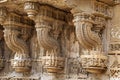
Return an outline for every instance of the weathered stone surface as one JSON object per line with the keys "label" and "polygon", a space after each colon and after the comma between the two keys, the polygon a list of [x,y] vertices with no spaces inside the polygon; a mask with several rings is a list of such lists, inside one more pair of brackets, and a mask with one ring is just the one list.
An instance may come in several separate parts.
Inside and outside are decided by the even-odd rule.
{"label": "weathered stone surface", "polygon": [[0,0],[0,80],[120,80],[120,60],[119,58],[120,54],[120,15],[119,17],[120,11],[120,0]]}

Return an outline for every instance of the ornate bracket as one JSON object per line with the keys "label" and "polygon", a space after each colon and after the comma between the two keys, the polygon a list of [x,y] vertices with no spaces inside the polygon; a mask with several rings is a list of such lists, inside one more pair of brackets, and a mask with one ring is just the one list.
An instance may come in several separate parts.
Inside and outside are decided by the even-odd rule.
{"label": "ornate bracket", "polygon": [[[62,70],[63,70],[64,60],[64,58],[59,55],[61,55],[60,52],[60,45],[56,39],[50,35],[50,32],[54,24],[54,20],[55,22],[54,18],[56,18],[60,20],[64,20],[64,17],[62,17],[60,15],[62,15],[63,15],[61,11],[61,14],[59,15],[59,14],[55,13],[58,11],[54,12],[55,9],[51,7],[47,6],[40,6],[40,10],[39,8],[40,11],[38,12],[38,8],[39,6],[34,2],[26,2],[25,4],[25,8],[24,8],[27,13],[30,18],[32,17],[30,16],[29,16],[30,14],[28,13],[32,13],[33,15],[32,19],[35,21],[36,25],[35,27],[36,27],[38,41],[39,45],[43,47],[47,52],[46,52],[45,56],[42,57],[42,61],[44,66],[44,69],[48,70],[46,71],[52,73],[56,73]],[[56,17],[57,15],[60,17]],[[34,5],[34,9],[33,7]],[[58,12],[60,12],[59,10]],[[38,15],[36,14],[38,13]]]}
{"label": "ornate bracket", "polygon": [[[103,7],[101,7],[102,3],[97,3],[98,6],[99,4],[100,9],[95,9],[98,7],[94,7],[96,1],[92,0],[89,0],[87,3],[92,2],[91,3],[93,4],[91,5],[86,5],[86,3],[82,0],[81,1],[77,0],[70,0],[72,3],[69,4],[69,1],[66,1],[66,4],[70,7],[72,8],[71,13],[73,14],[74,18],[73,23],[74,21],[76,36],[77,38],[81,47],[83,48],[83,51],[84,55],[81,55],[81,61],[83,68],[85,68],[88,72],[93,73],[100,73],[107,69],[106,68],[107,66],[102,64],[105,64],[107,60],[107,57],[103,55],[102,46],[101,32],[104,28],[105,27],[106,17],[107,19],[109,15],[107,13],[109,12],[105,12]],[[86,64],[86,62],[87,62],[90,61],[89,64]],[[107,6],[103,4],[104,8],[105,7]]]}
{"label": "ornate bracket", "polygon": [[76,35],[79,42],[81,46],[85,49],[90,49],[94,48],[98,46],[100,46],[101,42],[101,40],[97,33],[93,32],[92,30],[94,22],[93,22],[92,18],[93,16],[89,14],[83,13],[77,13],[79,14],[75,14],[74,17],[74,21],[73,21],[75,25],[76,29]]}
{"label": "ornate bracket", "polygon": [[[31,65],[30,61],[31,63],[29,56],[29,50],[28,46],[25,41],[26,39],[24,38],[27,38],[22,36],[22,32],[21,31],[25,29],[23,28],[28,28],[28,30],[29,30],[31,26],[30,27],[29,20],[26,19],[14,13],[10,13],[7,17],[7,18],[4,23],[3,25],[4,27],[4,35],[5,41],[7,45],[15,54],[14,58],[11,62],[12,65],[16,72],[25,72],[30,70]],[[24,20],[24,23],[22,23],[22,20]]]}

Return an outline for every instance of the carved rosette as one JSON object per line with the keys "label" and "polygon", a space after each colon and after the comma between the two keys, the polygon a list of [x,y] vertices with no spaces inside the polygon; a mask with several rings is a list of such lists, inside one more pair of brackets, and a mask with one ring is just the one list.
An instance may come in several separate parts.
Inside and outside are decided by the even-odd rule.
{"label": "carved rosette", "polygon": [[[103,55],[102,55],[100,51],[92,51],[91,50],[90,55],[81,55],[81,59],[82,67],[85,69],[87,69],[85,70],[91,73],[101,73],[105,71],[106,71],[107,67],[107,57]],[[93,54],[95,55],[92,55]]]}
{"label": "carved rosette", "polygon": [[[23,25],[27,25],[29,24],[27,23],[25,23],[27,21],[29,21],[27,20],[22,17],[14,13],[10,13],[3,25],[4,27],[4,38],[7,45],[15,54],[14,59],[12,59],[11,63],[16,72],[25,72],[30,70],[31,64],[30,65],[29,50],[28,45],[26,43],[25,39],[23,39],[27,37],[23,37],[24,35],[28,36],[26,34],[22,33],[22,30],[25,30],[23,29],[27,27]],[[26,20],[26,21],[24,21],[24,22],[24,24],[21,22],[23,19]]]}

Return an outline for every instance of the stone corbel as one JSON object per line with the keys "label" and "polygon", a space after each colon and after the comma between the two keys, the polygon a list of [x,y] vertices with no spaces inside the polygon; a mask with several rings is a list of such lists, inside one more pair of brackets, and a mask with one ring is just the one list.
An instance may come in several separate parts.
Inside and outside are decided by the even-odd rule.
{"label": "stone corbel", "polygon": [[[50,25],[51,23],[48,21],[46,21],[47,17],[45,19],[40,17],[39,16],[36,20],[36,24],[35,28],[36,27],[38,42],[40,46],[41,46],[47,51],[45,56],[42,57],[44,68],[48,71],[46,72],[54,73],[61,72],[63,70],[64,66],[64,58],[60,56],[60,45],[56,39],[50,35],[50,30],[51,32],[52,26]],[[51,24],[53,25],[53,23]]]}
{"label": "stone corbel", "polygon": [[[103,52],[101,50],[102,42],[98,33],[100,32],[98,32],[92,31],[93,25],[94,25],[94,21],[92,19],[92,15],[84,13],[79,13],[74,15],[74,20],[73,20],[76,30],[76,36],[81,46],[82,46],[84,55],[81,55],[81,61],[83,68],[87,69],[85,70],[91,73],[100,73],[105,71],[106,69],[107,57],[103,55]],[[88,61],[90,60],[91,62]],[[99,29],[98,31],[100,31]]]}
{"label": "stone corbel", "polygon": [[[96,26],[96,24],[94,19],[96,18],[94,14],[92,14],[92,8],[91,11],[86,11],[91,7],[87,5],[85,6],[89,8],[88,9],[84,8],[86,9],[84,12],[83,5],[84,4],[86,4],[83,1],[85,0],[82,0],[81,2],[78,0],[69,0],[73,2],[71,4],[69,4],[69,1],[65,0],[67,1],[66,3],[69,7],[73,8],[71,10],[72,15],[73,13],[74,18],[73,20],[75,27],[76,36],[78,40],[80,45],[83,49],[82,50],[84,54],[81,55],[81,61],[83,68],[87,69],[85,70],[91,73],[100,73],[105,71],[107,66],[105,65],[107,60],[107,57],[103,55],[102,48],[102,41],[100,36],[99,35],[101,30],[103,26],[102,27],[97,25],[97,29]],[[84,3],[81,5],[80,5],[82,2]],[[87,1],[89,2],[91,0]],[[92,3],[92,0],[91,1]]]}
{"label": "stone corbel", "polygon": [[25,25],[27,24],[23,24],[20,19],[21,19],[21,16],[18,15],[14,13],[10,13],[7,17],[7,18],[4,23],[3,25],[4,29],[4,38],[7,45],[15,54],[14,59],[11,60],[12,67],[14,68],[16,72],[25,72],[30,70],[31,66],[31,61],[29,57],[29,50],[28,46],[25,41],[25,39],[24,41],[21,37],[22,33],[21,35],[22,32],[21,32],[24,27],[24,25]]}
{"label": "stone corbel", "polygon": [[94,23],[92,19],[92,15],[85,13],[76,13],[78,14],[73,14],[74,16],[74,20],[73,21],[76,28],[76,35],[79,42],[81,46],[85,49],[91,49],[95,47],[100,46],[101,42],[99,35],[93,31],[92,30]]}
{"label": "stone corbel", "polygon": [[54,72],[55,73],[60,71],[63,70],[64,64],[64,58],[60,57],[60,45],[57,40],[52,37],[49,35],[51,27],[48,23],[45,23],[45,21],[43,22],[36,23],[36,27],[38,39],[39,46],[40,45],[47,51],[46,56],[44,56],[42,57],[43,61],[44,66],[45,64],[44,68],[46,68],[48,72],[52,72],[53,73]]}
{"label": "stone corbel", "polygon": [[[34,20],[36,24],[35,29],[36,27],[38,41],[39,45],[43,47],[46,51],[46,55],[42,57],[42,61],[44,66],[44,69],[48,70],[46,71],[52,73],[56,73],[62,70],[63,70],[64,64],[64,58],[60,56],[60,45],[56,39],[54,38],[49,34],[52,28],[52,26],[54,22],[55,21],[50,21],[55,19],[53,17],[51,13],[51,16],[47,16],[47,9],[50,9],[51,12],[52,8],[48,6],[39,7],[41,8],[41,9],[37,8],[40,6],[34,4],[38,4],[37,3],[30,1],[32,2],[27,2],[26,1],[25,6],[24,8],[27,13],[29,17]],[[30,17],[32,16],[29,16],[29,12],[30,13],[33,12],[31,13],[36,14],[35,16],[34,14],[32,18]],[[44,10],[42,10],[43,7]],[[36,13],[37,11],[38,15]],[[34,5],[34,9],[33,7]],[[55,15],[54,17],[56,17]],[[29,3],[31,4],[28,4]],[[44,14],[41,14],[42,13]]]}

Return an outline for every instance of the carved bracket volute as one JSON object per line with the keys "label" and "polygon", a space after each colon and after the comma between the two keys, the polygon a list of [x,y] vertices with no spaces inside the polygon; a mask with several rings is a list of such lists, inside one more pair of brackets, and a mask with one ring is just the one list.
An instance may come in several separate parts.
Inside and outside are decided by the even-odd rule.
{"label": "carved bracket volute", "polygon": [[[105,71],[107,66],[102,64],[105,64],[107,60],[107,57],[103,55],[102,44],[102,39],[100,35],[101,35],[101,30],[104,29],[105,25],[106,17],[104,16],[106,16],[105,12],[102,12],[94,11],[95,9],[91,6],[94,6],[94,0],[89,0],[88,3],[91,2],[93,5],[86,5],[86,3],[82,0],[81,1],[77,0],[71,0],[72,2],[69,6],[69,1],[66,2],[66,4],[71,8],[71,13],[72,13],[74,17],[73,22],[75,26],[75,31],[77,39],[78,40],[80,45],[83,49],[81,50],[83,51],[81,57],[81,61],[83,68],[85,68],[88,72],[93,73],[100,73],[104,71]],[[90,60],[90,64],[86,64],[86,63],[89,59]],[[101,64],[101,61],[105,61],[103,62]],[[75,3],[76,5],[73,4]],[[98,13],[93,13],[96,12]]]}
{"label": "carved bracket volute", "polygon": [[[5,21],[3,25],[4,29],[4,38],[7,45],[15,54],[14,59],[12,59],[11,63],[16,72],[25,72],[30,70],[31,66],[30,62],[31,63],[29,56],[29,49],[28,45],[27,45],[25,40],[28,40],[25,38],[28,38],[26,34],[26,37],[24,37],[21,35],[25,33],[23,33],[24,28],[28,28],[28,30],[30,29],[31,25],[29,24],[29,20],[28,20],[23,17],[22,17],[19,15],[15,13],[11,13],[11,11],[9,15],[7,15],[7,19]],[[24,23],[21,21],[24,20]]]}
{"label": "carved bracket volute", "polygon": [[[33,2],[26,2],[25,4],[25,8],[24,8],[30,18],[32,17],[29,16],[29,11],[33,13],[34,18],[32,18],[34,20],[36,24],[35,26],[37,33],[37,37],[39,45],[43,47],[46,51],[46,55],[42,57],[42,61],[44,66],[44,69],[48,70],[46,71],[52,73],[56,73],[62,70],[63,70],[64,57],[60,56],[61,54],[60,49],[60,45],[58,41],[56,41],[58,40],[54,38],[53,35],[50,35],[50,32],[53,27],[55,21],[54,17],[55,18],[59,19],[60,22],[64,22],[61,20],[64,20],[64,17],[60,17],[62,16],[57,17],[57,15],[62,15],[64,16],[64,12],[57,10],[55,13],[54,9],[55,10],[53,7],[47,6],[40,6],[40,7]],[[32,8],[34,5],[34,9]],[[40,11],[39,12],[38,11],[39,8]],[[49,11],[51,12],[46,12]],[[62,66],[61,64],[62,61]],[[37,13],[35,12],[38,12],[38,13]],[[57,14],[58,13],[60,14]]]}

